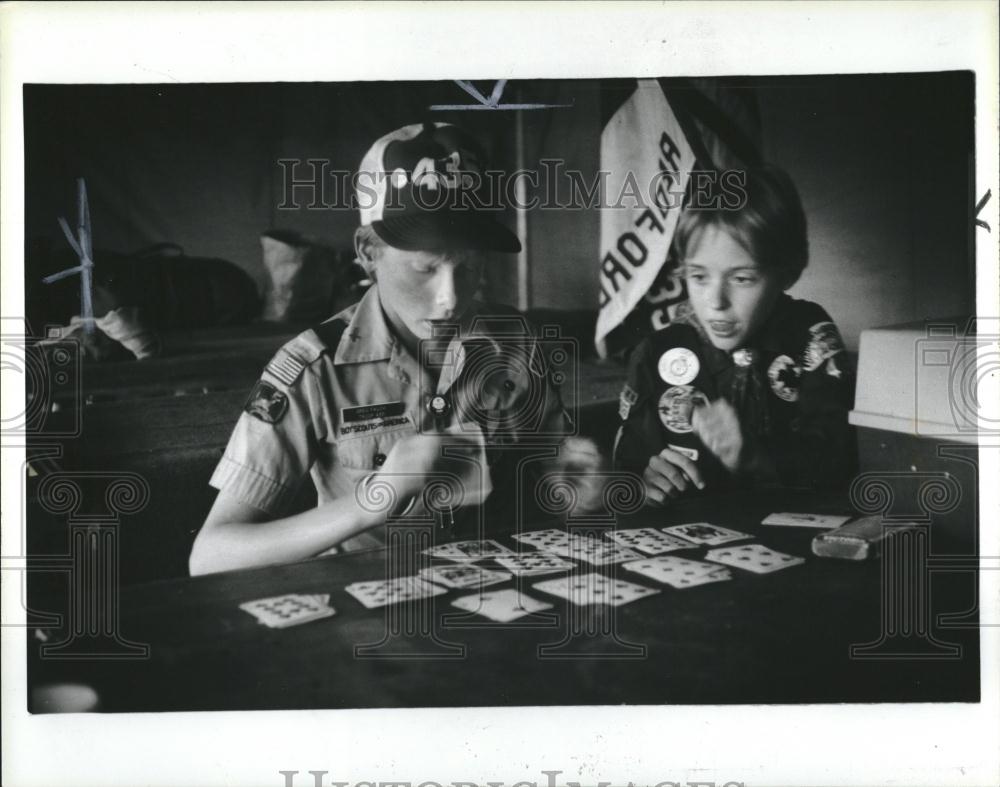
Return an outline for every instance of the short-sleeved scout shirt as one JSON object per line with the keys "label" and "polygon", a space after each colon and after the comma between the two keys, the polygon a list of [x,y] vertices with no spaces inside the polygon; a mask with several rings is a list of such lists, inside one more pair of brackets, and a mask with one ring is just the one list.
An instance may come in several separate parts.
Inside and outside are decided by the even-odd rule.
{"label": "short-sleeved scout shirt", "polygon": [[467,334],[451,340],[437,385],[394,335],[386,321],[375,285],[354,305],[318,328],[305,331],[282,347],[266,367],[251,394],[210,483],[224,493],[277,516],[292,499],[307,473],[315,485],[320,505],[355,491],[358,483],[379,467],[396,443],[408,435],[456,427],[460,413],[476,421],[487,435],[487,444],[496,446],[569,433],[570,425],[556,387],[552,386],[538,342],[522,316],[508,307],[473,306]]}
{"label": "short-sleeved scout shirt", "polygon": [[[691,411],[698,399],[710,401],[725,397],[737,409],[744,432],[772,458],[780,484],[822,488],[843,483],[853,471],[855,447],[847,415],[854,402],[854,374],[838,331],[827,312],[817,304],[783,295],[749,347],[731,353],[716,349],[689,308],[680,312],[674,323],[641,341],[630,357],[627,378],[620,400],[621,424],[615,446],[615,466],[641,475],[651,457],[668,447],[695,460],[712,489],[735,481],[692,430]],[[751,484],[764,479],[746,478]]]}

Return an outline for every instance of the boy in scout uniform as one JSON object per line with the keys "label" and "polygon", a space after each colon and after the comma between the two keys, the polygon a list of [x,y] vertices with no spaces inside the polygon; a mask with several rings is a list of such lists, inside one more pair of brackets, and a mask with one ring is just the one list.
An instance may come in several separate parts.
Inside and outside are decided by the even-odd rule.
{"label": "boy in scout uniform", "polygon": [[843,484],[853,471],[854,444],[846,416],[853,403],[853,377],[839,332],[828,314],[819,305],[785,295],[807,263],[806,221],[797,191],[787,174],[771,166],[746,172],[746,201],[739,209],[686,210],[678,224],[674,242],[690,298],[671,325],[643,340],[632,353],[620,404],[621,425],[615,445],[615,466],[644,476],[648,503],[660,504],[679,495],[740,483],[817,487]]}
{"label": "boy in scout uniform", "polygon": [[[519,239],[472,201],[486,159],[477,142],[454,126],[439,123],[407,126],[380,138],[363,158],[356,191],[362,220],[354,238],[358,259],[375,282],[359,302],[322,325],[289,341],[266,367],[250,395],[223,456],[210,481],[220,492],[192,549],[190,570],[199,573],[307,558],[330,550],[378,545],[387,515],[400,516],[420,505],[426,485],[450,478],[448,516],[484,502],[492,488],[515,483],[513,447],[548,457],[546,470],[595,470],[601,459],[590,441],[566,437],[571,426],[547,372],[540,345],[516,310],[488,308],[472,300],[480,279],[485,252],[518,252]],[[317,489],[318,507],[299,514],[284,513],[307,474]],[[518,500],[512,489],[504,489],[492,500]]]}

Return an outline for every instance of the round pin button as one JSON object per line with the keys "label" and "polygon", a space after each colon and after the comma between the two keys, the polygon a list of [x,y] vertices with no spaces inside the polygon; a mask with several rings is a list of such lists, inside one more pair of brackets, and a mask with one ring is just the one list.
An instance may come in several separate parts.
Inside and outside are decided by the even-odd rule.
{"label": "round pin button", "polygon": [[658,362],[658,372],[661,378],[668,384],[673,386],[686,385],[696,378],[700,369],[700,363],[695,353],[689,349],[681,347],[676,347],[668,350],[662,354]]}
{"label": "round pin button", "polygon": [[374,457],[373,462],[375,467],[381,467],[386,462],[387,456],[383,453],[376,453]]}
{"label": "round pin button", "polygon": [[673,433],[682,434],[693,432],[692,418],[695,407],[706,405],[708,401],[704,394],[691,386],[687,385],[670,387],[661,395],[657,408],[660,419],[664,426]]}
{"label": "round pin button", "polygon": [[775,358],[768,370],[768,376],[773,393],[781,399],[787,402],[796,402],[799,397],[799,383],[802,373],[801,369],[788,355],[780,355]]}
{"label": "round pin button", "polygon": [[748,349],[739,349],[734,352],[732,357],[734,362],[737,366],[746,367],[752,365],[755,359],[755,355],[753,351]]}
{"label": "round pin button", "polygon": [[450,404],[445,396],[435,395],[428,401],[427,408],[430,413],[437,417],[445,416],[450,410]]}

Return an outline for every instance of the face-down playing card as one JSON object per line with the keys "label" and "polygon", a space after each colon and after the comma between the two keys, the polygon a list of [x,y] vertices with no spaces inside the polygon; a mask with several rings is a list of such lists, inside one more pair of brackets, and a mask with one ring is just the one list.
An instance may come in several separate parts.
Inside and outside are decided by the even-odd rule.
{"label": "face-down playing card", "polygon": [[822,529],[833,529],[841,526],[851,519],[851,516],[782,512],[771,514],[761,521],[762,525],[778,526],[807,527]]}
{"label": "face-down playing card", "polygon": [[552,604],[539,601],[520,593],[514,588],[486,591],[476,594],[460,597],[452,602],[452,606],[471,612],[480,614],[492,620],[500,622],[510,622],[532,613],[552,608]]}
{"label": "face-down playing card", "polygon": [[487,569],[474,565],[453,564],[428,567],[420,570],[421,577],[435,583],[451,588],[483,587],[507,581],[511,578],[511,573]]}
{"label": "face-down playing card", "polygon": [[776,551],[759,544],[748,544],[744,545],[725,547],[707,551],[706,556],[707,560],[743,569],[760,574],[769,573],[804,563],[805,559]]}
{"label": "face-down playing card", "polygon": [[448,592],[444,589],[424,580],[417,576],[407,576],[386,580],[366,581],[353,583],[346,586],[345,590],[367,608],[375,608],[397,603],[436,596]]}
{"label": "face-down playing card", "polygon": [[625,569],[678,589],[691,587],[732,579],[730,569],[714,564],[667,555],[630,562],[623,565]]}
{"label": "face-down playing card", "polygon": [[459,541],[439,545],[423,550],[425,554],[435,557],[462,562],[467,561],[472,562],[507,555],[515,555],[514,551],[500,544],[496,540],[487,539],[481,541],[475,540]]}
{"label": "face-down playing card", "polygon": [[716,546],[734,541],[752,538],[749,534],[706,523],[691,523],[663,528],[664,533],[678,537],[698,545]]}
{"label": "face-down playing card", "polygon": [[653,589],[623,580],[610,578],[598,573],[555,578],[534,584],[535,589],[567,599],[572,603],[579,606],[598,604],[608,605],[617,607],[660,592],[658,589]]}
{"label": "face-down playing card", "polygon": [[658,555],[673,551],[685,549],[691,549],[694,545],[690,542],[672,535],[667,534],[651,527],[611,531],[605,533],[606,537],[622,546],[635,549],[647,555]]}

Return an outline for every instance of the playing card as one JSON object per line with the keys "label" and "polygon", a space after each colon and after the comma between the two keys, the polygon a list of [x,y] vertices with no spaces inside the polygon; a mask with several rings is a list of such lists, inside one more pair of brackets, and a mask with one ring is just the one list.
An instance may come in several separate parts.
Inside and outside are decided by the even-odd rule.
{"label": "playing card", "polygon": [[423,550],[425,554],[435,557],[456,561],[476,561],[500,556],[517,554],[514,551],[500,544],[496,540],[470,541],[460,541],[439,545]]}
{"label": "playing card", "polygon": [[492,591],[488,591],[458,598],[452,602],[452,606],[471,612],[477,613],[499,622],[509,622],[532,613],[552,608],[552,604],[536,600],[520,593],[515,588]]}
{"label": "playing card", "polygon": [[516,540],[528,544],[543,552],[551,552],[553,547],[557,548],[566,545],[570,539],[569,533],[563,530],[552,528],[536,531],[531,531],[517,534],[512,536]]}
{"label": "playing card", "polygon": [[823,529],[831,529],[841,526],[851,519],[851,516],[781,512],[771,514],[762,521],[762,525],[809,527]]}
{"label": "playing card", "polygon": [[534,584],[535,589],[567,599],[572,603],[580,606],[594,604],[604,604],[617,607],[647,596],[659,593],[659,589],[653,589],[623,580],[609,578],[597,573],[555,578]]}
{"label": "playing card", "polygon": [[624,563],[624,568],[675,588],[681,589],[731,579],[731,573],[728,569],[709,563],[668,555]]}
{"label": "playing card", "polygon": [[503,582],[512,578],[510,573],[481,568],[477,566],[467,565],[445,565],[425,568],[421,569],[420,574],[423,578],[450,588],[483,587]]}
{"label": "playing card", "polygon": [[748,544],[739,546],[727,547],[711,550],[706,553],[706,559],[714,562],[732,566],[756,573],[768,573],[804,563],[804,559],[776,551],[759,544]]}
{"label": "playing card", "polygon": [[357,582],[346,586],[345,590],[359,601],[367,608],[375,608],[391,604],[440,595],[448,591],[417,576],[408,576],[385,580]]}
{"label": "playing card", "polygon": [[605,532],[606,537],[623,546],[636,549],[643,553],[650,555],[658,555],[681,549],[690,549],[693,545],[687,541],[664,533],[651,527],[643,528],[613,531]]}
{"label": "playing card", "polygon": [[610,544],[596,539],[585,537],[574,537],[563,547],[552,547],[551,550],[557,554],[594,565],[607,565],[641,558],[642,554],[632,549],[616,544]]}
{"label": "playing card", "polygon": [[700,545],[716,546],[738,540],[752,538],[748,534],[707,523],[690,523],[671,527],[663,528],[664,533],[685,539],[695,544]]}
{"label": "playing card", "polygon": [[562,557],[540,552],[535,552],[528,554],[500,557],[495,560],[498,564],[519,576],[544,574],[575,569],[575,563]]}
{"label": "playing card", "polygon": [[257,618],[259,622],[273,628],[284,628],[335,615],[335,609],[326,604],[330,596],[314,596],[295,594],[288,594],[280,596],[254,600],[240,604],[240,608]]}

